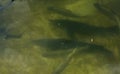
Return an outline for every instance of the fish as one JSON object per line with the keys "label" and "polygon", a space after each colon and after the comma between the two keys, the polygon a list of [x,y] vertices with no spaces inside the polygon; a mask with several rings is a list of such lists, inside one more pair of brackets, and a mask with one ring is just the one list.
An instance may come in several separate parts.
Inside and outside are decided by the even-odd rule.
{"label": "fish", "polygon": [[89,36],[97,35],[96,36],[98,35],[100,36],[109,35],[115,35],[119,33],[119,29],[117,25],[112,26],[108,27],[101,27],[93,26],[89,24],[76,21],[72,20],[64,19],[56,19],[54,20],[50,20],[51,25],[55,26],[55,27],[60,29],[66,32],[66,33],[70,38],[74,38],[75,36],[75,34]]}
{"label": "fish", "polygon": [[0,11],[2,11],[12,5],[15,0],[10,0],[10,2],[9,2],[4,6],[0,6]]}
{"label": "fish", "polygon": [[105,47],[101,45],[90,43],[80,41],[67,39],[57,38],[59,39],[40,39],[31,41],[34,43],[34,44],[44,48],[47,49],[47,52],[43,53],[42,56],[52,58],[60,57],[68,55],[69,53],[73,51],[73,49],[77,49],[76,51],[76,55],[80,55],[85,54],[83,55],[90,54],[102,54],[106,56],[111,58],[111,57],[113,58],[114,57],[113,52],[108,49]]}
{"label": "fish", "polygon": [[69,17],[78,18],[82,17],[84,16],[80,16],[67,9],[58,7],[55,7],[49,6],[47,9],[52,12],[65,16]]}
{"label": "fish", "polygon": [[45,39],[33,40],[32,42],[40,46],[47,48],[51,50],[57,51],[58,50],[62,50],[75,48],[79,46],[79,47],[82,46],[86,46],[89,44],[84,42],[79,42],[75,40],[64,39],[62,38],[60,39]]}

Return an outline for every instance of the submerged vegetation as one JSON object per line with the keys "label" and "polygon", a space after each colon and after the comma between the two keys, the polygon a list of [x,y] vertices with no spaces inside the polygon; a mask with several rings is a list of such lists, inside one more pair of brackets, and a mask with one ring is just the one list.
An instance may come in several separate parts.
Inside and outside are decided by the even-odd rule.
{"label": "submerged vegetation", "polygon": [[[7,0],[5,1],[9,3],[5,6],[0,7],[0,66],[1,64],[0,70],[0,74],[92,74],[90,73],[95,74],[97,73],[102,74],[111,74],[120,73],[118,70],[119,69],[120,59],[120,50],[119,52],[120,46],[120,19],[119,21],[120,15],[119,17],[120,10],[118,10],[120,6],[120,4],[119,6],[120,1],[116,0],[108,0],[104,1],[96,0],[26,0],[28,1],[22,0],[10,0],[10,2]],[[1,5],[4,5],[4,1],[0,1]],[[118,68],[116,71],[116,67]]]}

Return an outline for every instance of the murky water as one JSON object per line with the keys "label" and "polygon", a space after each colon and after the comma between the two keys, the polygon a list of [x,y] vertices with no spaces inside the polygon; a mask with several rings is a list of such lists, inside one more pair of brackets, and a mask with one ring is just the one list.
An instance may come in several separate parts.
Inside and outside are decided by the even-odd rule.
{"label": "murky water", "polygon": [[120,73],[119,68],[120,56],[119,58],[120,40],[120,23],[119,19],[120,13],[119,5],[120,1],[118,0],[108,0],[104,1],[96,0],[11,0],[0,0],[0,66],[0,74],[97,74],[118,74]]}

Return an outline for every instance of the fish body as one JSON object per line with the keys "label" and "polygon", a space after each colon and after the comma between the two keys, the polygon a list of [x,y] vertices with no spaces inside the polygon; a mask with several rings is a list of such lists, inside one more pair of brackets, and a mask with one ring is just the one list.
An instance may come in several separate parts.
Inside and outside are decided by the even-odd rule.
{"label": "fish body", "polygon": [[58,50],[71,49],[81,47],[88,47],[92,49],[95,49],[97,46],[99,49],[103,48],[101,49],[105,48],[102,46],[90,43],[80,41],[65,39],[41,39],[37,40],[33,40],[33,44],[34,43],[42,47],[47,48],[51,50]]}
{"label": "fish body", "polygon": [[56,50],[62,49],[60,50],[68,49],[75,48],[79,46],[84,46],[88,44],[86,43],[82,42],[84,43],[73,40],[63,39],[40,39],[38,40],[37,40],[32,41],[36,44],[49,49]]}
{"label": "fish body", "polygon": [[104,28],[106,27],[102,27],[92,26],[88,24],[75,21],[71,20],[61,19],[57,19],[55,20],[51,20],[52,24],[58,28],[62,29],[63,30],[67,33],[69,37],[74,37],[75,34],[87,35],[88,36],[95,35],[99,35],[104,36],[102,35],[107,35],[110,34],[108,35],[114,34],[118,34],[119,29],[118,26],[115,25],[115,26]]}

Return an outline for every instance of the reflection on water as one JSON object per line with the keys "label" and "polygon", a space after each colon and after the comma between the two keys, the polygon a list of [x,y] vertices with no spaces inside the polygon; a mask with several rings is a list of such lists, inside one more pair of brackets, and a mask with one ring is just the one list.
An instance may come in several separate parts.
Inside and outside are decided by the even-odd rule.
{"label": "reflection on water", "polygon": [[[16,0],[11,4],[8,2],[11,0],[2,0],[4,1],[0,1],[1,6],[0,7],[0,66],[1,64],[0,70],[0,74],[97,74],[95,73],[104,74],[120,74],[119,70],[118,72],[120,59],[119,55],[120,41],[119,36],[120,38],[119,32],[120,34],[119,14],[120,10],[118,10],[119,8],[119,3],[120,1],[116,0],[108,0],[104,1],[92,0],[58,0],[60,1],[52,0],[30,0],[26,1],[22,0]],[[7,1],[10,7],[8,7],[7,3]],[[6,5],[5,7],[3,6]],[[1,10],[2,7],[2,12]]]}

